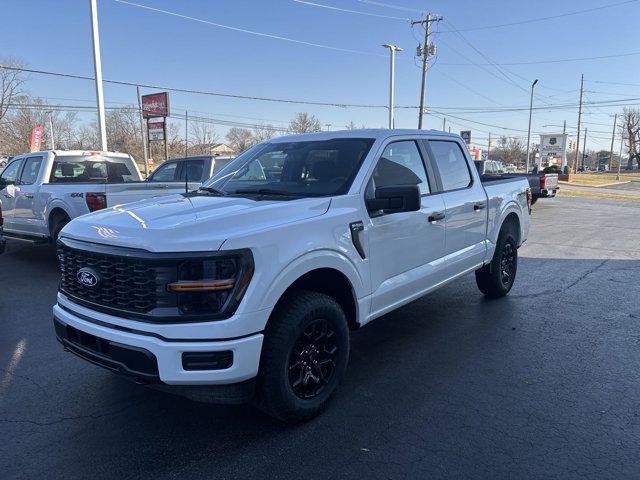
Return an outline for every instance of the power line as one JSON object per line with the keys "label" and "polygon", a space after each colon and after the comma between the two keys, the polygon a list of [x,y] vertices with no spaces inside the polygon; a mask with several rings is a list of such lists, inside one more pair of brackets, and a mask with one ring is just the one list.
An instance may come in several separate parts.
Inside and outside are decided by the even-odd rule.
{"label": "power line", "polygon": [[423,11],[418,9],[406,7],[394,4],[381,2],[372,0],[357,0],[361,3],[363,3],[377,6],[404,11],[416,12],[420,13],[424,13]]}
{"label": "power line", "polygon": [[[173,91],[175,92],[196,94],[239,99],[282,103],[338,107],[343,108],[387,108],[387,105],[356,104],[327,102],[320,102],[304,100],[288,99],[243,95],[191,89],[183,88],[171,87],[163,85],[153,85],[123,81],[115,80],[103,79],[103,82],[113,84],[153,89]],[[0,65],[2,69],[38,74],[48,75],[85,80],[95,80],[94,77],[58,72]]]}
{"label": "power line", "polygon": [[[450,26],[459,38],[477,53],[494,67],[504,78],[504,80],[513,85],[517,88],[524,91],[528,93],[528,89],[526,89],[516,82],[510,77],[505,73],[505,71],[490,58],[482,52],[474,45],[463,35],[456,28],[448,19],[443,20]],[[474,64],[479,65],[475,61]]]}
{"label": "power line", "polygon": [[295,2],[300,4],[332,10],[342,12],[367,16],[383,18],[404,21],[408,21],[408,18],[392,16],[361,11],[342,8],[334,6],[319,3],[311,2],[304,0],[292,0]]}
{"label": "power line", "polygon": [[[625,1],[608,4],[602,6],[568,12],[561,14],[540,17],[507,23],[467,28],[463,30],[467,32],[507,27],[545,21],[577,15],[619,6],[634,3],[635,3],[639,0],[627,0]],[[447,33],[450,31],[444,31],[441,33]]]}
{"label": "power line", "polygon": [[308,46],[343,52],[370,56],[383,57],[379,54],[349,49],[300,40],[284,36],[255,31],[243,28],[226,25],[198,18],[148,6],[124,0],[115,0],[117,3],[168,15],[216,27],[257,36]]}
{"label": "power line", "polygon": [[[640,55],[640,51],[634,51],[625,53],[604,55],[585,57],[574,57],[557,59],[511,62],[482,63],[479,65],[517,66],[522,65],[550,64],[574,62],[592,60],[606,59],[622,57],[636,56]],[[464,66],[469,65],[466,63],[442,62],[442,65],[453,66]]]}
{"label": "power line", "polygon": [[613,82],[604,81],[592,80],[588,80],[588,82],[593,83],[603,84],[614,85],[629,86],[633,86],[640,87],[640,84],[633,83]]}

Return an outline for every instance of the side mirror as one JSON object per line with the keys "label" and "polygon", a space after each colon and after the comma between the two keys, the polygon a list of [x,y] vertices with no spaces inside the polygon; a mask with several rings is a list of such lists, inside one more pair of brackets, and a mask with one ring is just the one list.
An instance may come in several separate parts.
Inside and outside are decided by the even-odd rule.
{"label": "side mirror", "polygon": [[421,204],[421,197],[418,185],[391,185],[376,188],[375,193],[375,198],[366,200],[367,209],[371,212],[383,210],[385,214],[414,211],[420,210]]}

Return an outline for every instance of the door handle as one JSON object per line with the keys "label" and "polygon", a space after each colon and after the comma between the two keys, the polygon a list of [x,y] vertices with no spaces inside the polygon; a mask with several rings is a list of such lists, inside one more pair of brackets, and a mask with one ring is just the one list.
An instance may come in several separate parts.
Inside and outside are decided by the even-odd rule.
{"label": "door handle", "polygon": [[431,222],[432,222],[444,219],[445,217],[445,213],[443,212],[435,212],[428,216],[428,221]]}
{"label": "door handle", "polygon": [[29,199],[33,199],[34,197],[33,195],[29,194],[25,194],[25,198]]}
{"label": "door handle", "polygon": [[486,203],[482,202],[481,202],[474,204],[474,211],[478,211],[483,209],[486,208]]}

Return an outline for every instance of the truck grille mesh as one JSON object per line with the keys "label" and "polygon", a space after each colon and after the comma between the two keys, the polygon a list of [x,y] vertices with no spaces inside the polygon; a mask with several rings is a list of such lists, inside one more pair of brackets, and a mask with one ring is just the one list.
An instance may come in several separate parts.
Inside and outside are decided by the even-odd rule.
{"label": "truck grille mesh", "polygon": [[[157,289],[158,281],[158,271],[151,262],[139,259],[109,255],[83,250],[77,250],[64,245],[58,245],[58,261],[62,275],[60,287],[61,292],[77,299],[106,307],[124,310],[139,313],[147,313],[156,307],[158,299]],[[98,274],[99,280],[95,286],[89,287],[79,282],[77,276],[79,270],[86,267],[90,268]]]}

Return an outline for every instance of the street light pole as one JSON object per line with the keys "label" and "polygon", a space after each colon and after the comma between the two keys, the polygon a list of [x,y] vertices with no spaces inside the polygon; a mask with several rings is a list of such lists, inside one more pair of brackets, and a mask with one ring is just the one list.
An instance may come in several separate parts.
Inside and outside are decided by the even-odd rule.
{"label": "street light pole", "polygon": [[531,86],[530,109],[529,116],[528,131],[527,142],[526,167],[526,172],[529,173],[530,153],[530,139],[531,131],[532,113],[532,109],[534,92],[534,88],[538,81],[538,79],[536,79]]}
{"label": "street light pole", "polygon": [[394,128],[394,97],[395,63],[395,52],[397,51],[401,52],[402,48],[396,46],[391,44],[384,44],[383,47],[389,49],[390,53],[390,80],[389,103],[389,129]]}
{"label": "street light pole", "polygon": [[48,114],[48,119],[50,134],[50,146],[51,150],[55,150],[55,143],[53,126],[52,119],[52,115],[53,111],[49,109]]}
{"label": "street light pole", "polygon": [[102,74],[98,24],[97,7],[96,0],[90,0],[91,22],[92,30],[95,78],[96,88],[96,93],[99,121],[98,123],[101,142],[101,151],[108,151],[107,145],[106,124],[105,117],[104,100],[102,82]]}

